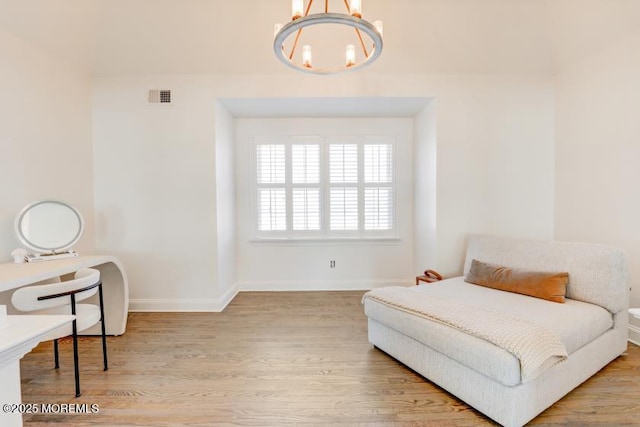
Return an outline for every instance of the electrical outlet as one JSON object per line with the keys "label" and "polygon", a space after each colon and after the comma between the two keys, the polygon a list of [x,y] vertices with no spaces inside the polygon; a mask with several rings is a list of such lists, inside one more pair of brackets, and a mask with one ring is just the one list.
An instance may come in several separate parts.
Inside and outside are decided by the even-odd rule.
{"label": "electrical outlet", "polygon": [[335,260],[331,260],[330,263],[330,268],[335,268],[336,264]]}

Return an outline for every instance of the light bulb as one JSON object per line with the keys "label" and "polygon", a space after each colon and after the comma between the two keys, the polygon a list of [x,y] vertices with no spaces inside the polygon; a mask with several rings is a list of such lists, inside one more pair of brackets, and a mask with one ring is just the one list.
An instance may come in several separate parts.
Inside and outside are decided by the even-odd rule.
{"label": "light bulb", "polygon": [[346,67],[350,67],[355,65],[356,64],[355,55],[355,46],[351,44],[346,46]]}
{"label": "light bulb", "polygon": [[302,64],[303,66],[308,68],[312,68],[312,57],[311,46],[309,45],[304,45],[302,51]]}
{"label": "light bulb", "polygon": [[350,0],[349,4],[350,8],[350,14],[353,16],[360,18],[362,17],[362,9],[361,0]]}
{"label": "light bulb", "polygon": [[303,0],[292,0],[292,19],[294,20],[299,18],[303,16],[304,12],[304,4]]}

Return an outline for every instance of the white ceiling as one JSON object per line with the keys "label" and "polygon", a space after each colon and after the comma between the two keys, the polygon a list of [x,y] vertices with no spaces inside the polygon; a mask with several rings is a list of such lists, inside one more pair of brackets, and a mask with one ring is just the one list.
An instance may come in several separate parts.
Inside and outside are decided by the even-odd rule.
{"label": "white ceiling", "polygon": [[[93,76],[165,74],[258,73],[284,73],[290,71],[274,57],[272,50],[273,23],[286,21],[291,6],[288,0],[0,0],[0,28],[39,47],[49,53]],[[365,18],[384,20],[385,46],[380,60],[362,72],[369,73],[412,73],[449,74],[453,73],[552,74],[558,66],[577,60],[591,50],[603,47],[640,29],[640,0],[363,0]],[[344,0],[331,0],[330,5],[341,6]]]}

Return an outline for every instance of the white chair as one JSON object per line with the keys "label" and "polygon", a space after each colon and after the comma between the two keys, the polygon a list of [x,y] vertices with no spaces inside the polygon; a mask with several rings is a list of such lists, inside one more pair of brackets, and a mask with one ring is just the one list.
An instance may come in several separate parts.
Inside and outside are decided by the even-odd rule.
{"label": "white chair", "polygon": [[[81,396],[79,377],[78,352],[77,338],[78,332],[85,330],[101,321],[101,324],[104,370],[108,370],[107,351],[104,318],[104,306],[101,280],[99,270],[87,268],[74,273],[74,279],[53,283],[28,286],[17,289],[12,296],[12,304],[18,311],[41,315],[64,314],[72,314],[76,316],[74,321],[45,335],[43,341],[54,340],[55,369],[59,368],[58,339],[71,335],[73,336],[73,344],[75,379],[76,397]],[[97,291],[99,295],[99,306],[92,304],[77,304],[77,302],[84,300],[96,294]]]}

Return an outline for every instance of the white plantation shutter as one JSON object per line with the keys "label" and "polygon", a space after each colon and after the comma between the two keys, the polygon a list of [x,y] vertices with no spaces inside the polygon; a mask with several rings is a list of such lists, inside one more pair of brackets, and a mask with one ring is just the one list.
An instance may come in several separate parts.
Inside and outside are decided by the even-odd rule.
{"label": "white plantation shutter", "polygon": [[[285,157],[285,144],[260,144],[256,146],[257,176],[257,183],[261,184],[257,190],[258,230],[263,231],[281,231],[286,230],[287,226],[286,204],[286,190],[284,186],[286,180]],[[283,184],[281,186],[274,188],[273,184]]]}
{"label": "white plantation shutter", "polygon": [[391,188],[364,188],[364,226],[365,230],[391,230],[393,227],[393,193]]}
{"label": "white plantation shutter", "polygon": [[286,190],[283,188],[260,188],[258,191],[258,229],[261,231],[281,231],[286,230],[287,226],[286,217]]}
{"label": "white plantation shutter", "polygon": [[348,143],[346,144],[329,144],[329,180],[330,184],[329,193],[329,229],[337,231],[358,230],[359,220],[358,215],[358,188],[352,185],[358,183],[358,144]]}
{"label": "white plantation shutter", "polygon": [[329,176],[331,184],[338,183],[358,183],[358,144],[329,144]]}
{"label": "white plantation shutter", "polygon": [[393,237],[395,228],[394,137],[385,135],[369,135],[365,136],[298,136],[284,137],[284,143],[256,144],[257,229],[261,236],[275,236],[279,238],[384,237]]}
{"label": "white plantation shutter", "polygon": [[393,181],[393,144],[364,144],[363,151],[364,187],[364,230],[393,230],[393,210],[394,205],[393,196],[393,189],[390,185]]}
{"label": "white plantation shutter", "polygon": [[292,191],[292,217],[293,230],[320,230],[320,188],[294,188]]}
{"label": "white plantation shutter", "polygon": [[257,170],[257,182],[260,184],[285,184],[285,144],[261,144],[256,146]]}
{"label": "white plantation shutter", "polygon": [[319,231],[321,227],[320,184],[320,139],[311,137],[298,137],[294,141],[316,141],[316,143],[292,143],[291,149],[292,212],[291,212],[293,231]]}
{"label": "white plantation shutter", "polygon": [[391,183],[393,170],[392,167],[392,144],[364,144],[364,179],[365,183]]}
{"label": "white plantation shutter", "polygon": [[291,161],[292,169],[292,184],[319,184],[320,178],[320,144],[293,144],[292,147]]}
{"label": "white plantation shutter", "polygon": [[343,187],[341,188],[331,188],[329,193],[330,211],[330,230],[357,230],[359,221],[358,216],[358,187]]}

